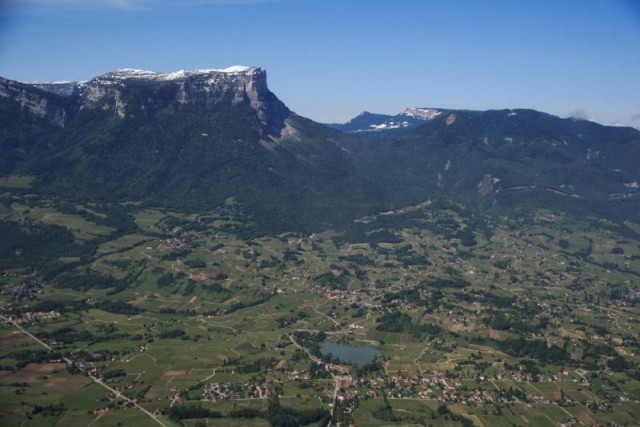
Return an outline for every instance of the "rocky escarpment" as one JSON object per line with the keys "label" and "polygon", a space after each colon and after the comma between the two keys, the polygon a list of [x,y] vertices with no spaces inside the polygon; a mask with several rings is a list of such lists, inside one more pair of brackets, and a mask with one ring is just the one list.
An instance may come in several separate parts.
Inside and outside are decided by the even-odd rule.
{"label": "rocky escarpment", "polygon": [[204,105],[215,103],[230,99],[234,104],[247,103],[254,111],[258,120],[263,126],[261,137],[271,136],[279,137],[284,125],[284,121],[290,112],[284,104],[268,89],[266,71],[260,68],[235,66],[222,70],[181,71],[167,74],[160,74],[148,77],[154,80],[164,82],[172,82],[175,88],[175,100],[182,104],[190,104],[194,103]]}
{"label": "rocky escarpment", "polygon": [[185,70],[169,73],[159,73],[151,71],[132,69],[123,69],[107,73],[85,82],[41,83],[30,84],[3,80],[0,86],[0,96],[14,98],[24,108],[63,126],[80,110],[95,108],[112,112],[121,118],[132,116],[153,114],[173,104],[184,105],[196,105],[202,108],[209,108],[226,104],[247,104],[253,111],[260,125],[260,138],[265,139],[279,138],[285,126],[285,120],[291,113],[283,103],[268,89],[266,73],[262,68],[235,66],[224,69]]}
{"label": "rocky escarpment", "polygon": [[25,110],[38,116],[44,118],[53,122],[60,126],[64,126],[69,119],[70,113],[76,109],[65,98],[44,91],[30,85],[2,78],[0,78],[0,97],[10,99],[19,104],[21,110]]}

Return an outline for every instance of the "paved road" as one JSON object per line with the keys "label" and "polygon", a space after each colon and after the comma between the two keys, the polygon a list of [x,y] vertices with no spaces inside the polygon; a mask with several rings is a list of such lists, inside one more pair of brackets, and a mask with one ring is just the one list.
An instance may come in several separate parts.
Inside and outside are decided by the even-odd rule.
{"label": "paved road", "polygon": [[[93,380],[97,384],[112,392],[115,396],[124,400],[130,403],[135,407],[139,409],[163,427],[169,427],[155,415],[126,396],[106,384],[100,379],[88,374],[87,374],[89,378]],[[49,345],[42,341],[19,325],[19,324],[3,315],[0,315],[0,318],[11,324],[21,332],[28,336],[46,349],[53,352],[54,351]],[[73,361],[65,357],[63,360],[72,367],[74,365]]]}
{"label": "paved road", "polygon": [[[338,368],[344,372],[344,368],[338,365],[328,364],[316,357],[298,343],[297,342],[292,333],[289,336],[290,341],[297,347],[302,350],[306,352],[309,357],[316,363],[325,366],[329,366],[329,368]],[[331,427],[332,422],[337,401],[338,394],[339,388],[339,378],[332,372],[330,372],[335,383],[334,391],[331,410],[330,415],[330,419],[326,427]]]}

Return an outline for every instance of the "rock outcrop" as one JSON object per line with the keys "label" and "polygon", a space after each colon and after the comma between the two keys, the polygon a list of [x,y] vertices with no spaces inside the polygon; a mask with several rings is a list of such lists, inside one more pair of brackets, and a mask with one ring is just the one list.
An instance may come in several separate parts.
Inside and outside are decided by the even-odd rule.
{"label": "rock outcrop", "polygon": [[68,122],[69,114],[73,109],[68,107],[67,103],[64,98],[58,96],[41,90],[26,84],[2,78],[0,78],[0,97],[12,99],[19,104],[22,110],[26,110],[38,116],[51,121],[62,127]]}
{"label": "rock outcrop", "polygon": [[185,70],[169,73],[159,73],[145,70],[125,69],[110,72],[94,78],[87,82],[37,83],[22,83],[0,78],[0,96],[12,98],[24,108],[63,127],[81,109],[94,108],[111,111],[122,119],[129,115],[152,114],[175,102],[181,105],[196,105],[205,108],[227,102],[234,104],[245,103],[252,108],[261,126],[260,133],[261,138],[270,140],[280,137],[285,124],[285,120],[292,112],[268,89],[265,69],[254,67],[235,66],[225,69]]}

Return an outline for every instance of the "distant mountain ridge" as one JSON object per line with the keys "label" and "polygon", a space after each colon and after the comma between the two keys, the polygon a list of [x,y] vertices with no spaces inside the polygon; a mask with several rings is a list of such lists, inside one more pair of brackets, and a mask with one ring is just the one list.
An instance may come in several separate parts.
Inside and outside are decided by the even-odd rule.
{"label": "distant mountain ridge", "polygon": [[332,128],[347,133],[378,137],[382,138],[406,134],[416,128],[424,125],[429,121],[434,119],[448,110],[429,108],[421,108],[413,107],[407,109],[402,113],[395,115],[376,114],[365,111],[349,121],[343,124],[335,123],[326,125]]}
{"label": "distant mountain ridge", "polygon": [[86,82],[78,81],[79,82],[67,81],[62,81],[60,82],[23,82],[23,83],[36,88],[40,89],[44,91],[63,96],[67,96],[78,95],[82,93],[86,87]]}
{"label": "distant mountain ridge", "polygon": [[640,132],[631,128],[609,127],[586,121],[560,118],[528,109],[477,111],[413,108],[394,116],[364,113],[345,124],[328,127],[296,115],[269,90],[264,69],[253,67],[228,68],[162,73],[129,69],[107,73],[83,83],[22,83],[0,78],[0,176],[23,174],[34,176],[32,191],[71,200],[112,202],[141,201],[146,205],[188,210],[203,210],[234,201],[261,230],[272,232],[288,230],[318,230],[348,227],[360,216],[440,198],[453,198],[480,209],[508,209],[518,206],[547,206],[623,219],[640,220]]}

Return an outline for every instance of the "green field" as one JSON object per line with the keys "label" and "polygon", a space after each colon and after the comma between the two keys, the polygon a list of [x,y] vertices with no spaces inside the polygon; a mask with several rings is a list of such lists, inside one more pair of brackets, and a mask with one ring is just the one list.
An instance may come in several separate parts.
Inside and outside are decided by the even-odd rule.
{"label": "green field", "polygon": [[[332,424],[377,426],[452,425],[559,425],[574,417],[583,423],[638,424],[640,391],[637,290],[640,273],[640,240],[638,224],[605,224],[589,219],[578,221],[555,211],[541,210],[517,219],[491,220],[467,216],[460,205],[438,210],[425,203],[396,216],[372,216],[358,233],[285,234],[247,237],[229,227],[238,225],[229,209],[199,215],[126,206],[114,207],[57,205],[55,201],[39,202],[15,195],[10,209],[0,211],[2,219],[27,236],[31,226],[62,239],[59,251],[54,240],[27,249],[42,261],[39,266],[15,253],[0,279],[3,313],[51,347],[50,351],[6,321],[0,330],[0,423],[4,425],[169,425],[251,426],[284,425],[285,419],[325,426],[338,388]],[[317,353],[323,340],[379,349],[378,358],[364,369]],[[126,399],[132,399],[155,416],[144,413]],[[104,386],[93,381],[89,374],[103,379]],[[464,241],[455,233],[469,229]],[[105,385],[124,394],[117,397]]]}

